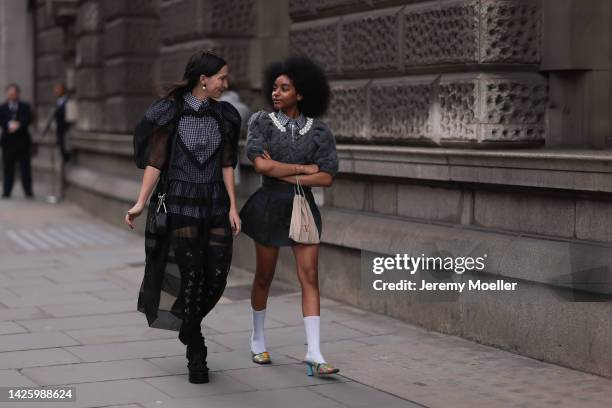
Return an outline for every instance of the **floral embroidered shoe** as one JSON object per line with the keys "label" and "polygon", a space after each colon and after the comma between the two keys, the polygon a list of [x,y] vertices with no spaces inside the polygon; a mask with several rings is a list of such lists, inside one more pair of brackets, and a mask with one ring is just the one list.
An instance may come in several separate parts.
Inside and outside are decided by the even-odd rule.
{"label": "floral embroidered shoe", "polygon": [[307,366],[307,375],[312,377],[315,373],[319,376],[322,376],[335,374],[339,372],[340,370],[327,363],[319,363],[308,361],[303,361]]}
{"label": "floral embroidered shoe", "polygon": [[261,364],[271,364],[270,354],[266,351],[263,352],[258,354],[252,353],[252,360],[254,363]]}

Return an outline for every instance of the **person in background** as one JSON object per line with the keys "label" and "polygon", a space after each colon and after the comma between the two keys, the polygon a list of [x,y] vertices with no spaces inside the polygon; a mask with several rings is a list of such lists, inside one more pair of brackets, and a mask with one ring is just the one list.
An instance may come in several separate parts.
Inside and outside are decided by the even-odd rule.
{"label": "person in background", "polygon": [[28,129],[32,119],[32,112],[29,104],[22,102],[19,98],[20,90],[18,84],[11,84],[6,87],[7,102],[0,106],[0,126],[2,130],[2,138],[0,144],[2,148],[3,170],[3,198],[10,198],[14,182],[15,170],[15,166],[19,161],[20,169],[20,176],[24,192],[27,198],[33,198],[31,168],[31,151],[32,145],[31,136]]}
{"label": "person in background", "polygon": [[70,160],[70,154],[66,148],[66,135],[70,125],[66,120],[66,104],[69,97],[66,91],[66,86],[62,83],[57,83],[54,87],[54,93],[56,97],[56,108],[54,114],[54,119],[56,127],[56,134],[57,142],[63,161],[66,162]]}

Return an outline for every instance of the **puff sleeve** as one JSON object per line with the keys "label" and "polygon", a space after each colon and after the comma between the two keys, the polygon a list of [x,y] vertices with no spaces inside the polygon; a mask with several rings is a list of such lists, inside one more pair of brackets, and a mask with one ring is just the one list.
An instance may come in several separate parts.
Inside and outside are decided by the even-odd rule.
{"label": "puff sleeve", "polygon": [[246,147],[246,156],[253,162],[256,157],[263,155],[264,151],[266,148],[265,132],[263,130],[263,119],[265,116],[265,111],[258,111],[251,116],[248,123]]}
{"label": "puff sleeve", "polygon": [[223,146],[222,159],[222,166],[226,168],[230,166],[235,169],[238,163],[238,152],[239,150],[238,145],[241,129],[241,123],[242,123],[240,115],[237,109],[230,102],[222,102],[222,115],[227,127]]}
{"label": "puff sleeve", "polygon": [[316,148],[314,155],[313,162],[319,167],[320,171],[328,173],[334,177],[338,170],[338,161],[335,138],[329,128],[321,120],[316,122],[315,126],[313,138]]}
{"label": "puff sleeve", "polygon": [[142,169],[149,166],[162,170],[167,162],[168,151],[168,144],[171,132],[169,128],[174,117],[175,113],[174,103],[166,99],[160,99],[152,104],[148,109],[143,118],[137,125],[134,131],[133,139],[134,147],[134,159],[137,166]]}

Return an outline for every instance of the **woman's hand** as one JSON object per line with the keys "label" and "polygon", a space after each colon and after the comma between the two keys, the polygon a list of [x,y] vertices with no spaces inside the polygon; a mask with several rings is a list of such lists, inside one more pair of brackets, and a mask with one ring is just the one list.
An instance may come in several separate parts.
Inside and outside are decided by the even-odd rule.
{"label": "woman's hand", "polygon": [[229,219],[232,231],[232,233],[234,237],[238,235],[240,233],[241,229],[241,221],[239,217],[238,212],[235,208],[231,208],[229,212]]}
{"label": "woman's hand", "polygon": [[302,165],[303,169],[304,167],[303,174],[308,175],[310,175],[315,174],[319,172],[319,168],[318,165],[314,164],[309,164],[311,165]]}
{"label": "woman's hand", "polygon": [[140,203],[136,203],[131,209],[127,211],[125,218],[125,223],[131,228],[129,229],[134,229],[134,225],[133,222],[142,212],[144,208],[144,205]]}

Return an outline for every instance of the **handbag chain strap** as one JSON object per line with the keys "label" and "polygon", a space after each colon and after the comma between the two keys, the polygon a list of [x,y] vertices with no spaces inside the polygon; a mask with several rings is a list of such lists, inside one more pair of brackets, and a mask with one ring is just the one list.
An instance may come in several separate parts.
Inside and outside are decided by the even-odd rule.
{"label": "handbag chain strap", "polygon": [[170,144],[170,152],[169,161],[167,165],[165,170],[162,171],[161,178],[162,187],[158,193],[158,201],[156,213],[157,211],[158,213],[163,206],[164,212],[167,212],[165,201],[167,189],[168,180],[167,179],[167,175],[173,162],[175,150],[177,145],[179,135],[178,132],[179,122],[182,115],[182,102],[178,100],[175,113],[173,120],[173,130],[171,135],[172,141]]}

